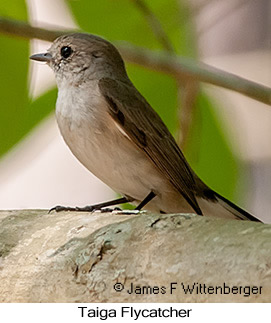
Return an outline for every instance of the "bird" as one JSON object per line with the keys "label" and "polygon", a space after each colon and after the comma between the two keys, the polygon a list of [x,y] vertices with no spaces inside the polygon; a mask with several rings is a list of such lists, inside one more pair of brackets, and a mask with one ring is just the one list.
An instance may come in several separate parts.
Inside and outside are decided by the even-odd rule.
{"label": "bird", "polygon": [[98,36],[85,33],[73,33],[58,37],[52,44],[47,52],[32,55],[29,59],[45,62],[53,70],[58,88],[58,95],[56,103],[56,120],[62,136],[67,145],[76,158],[92,173],[115,191],[123,196],[115,200],[82,207],[71,207],[57,206],[52,210],[59,211],[93,211],[128,202],[136,205],[135,211],[144,209],[160,213],[195,213],[200,216],[212,216],[231,219],[246,220],[261,222],[258,218],[244,210],[210,188],[200,179],[192,169],[174,138],[160,117],[147,101],[134,86],[127,73],[124,62],[117,48],[110,42]]}

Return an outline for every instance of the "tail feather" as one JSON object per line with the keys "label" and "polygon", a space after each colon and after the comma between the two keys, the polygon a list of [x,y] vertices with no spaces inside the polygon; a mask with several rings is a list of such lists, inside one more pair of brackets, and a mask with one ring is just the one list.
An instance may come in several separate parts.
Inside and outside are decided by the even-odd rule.
{"label": "tail feather", "polygon": [[221,206],[222,206],[230,212],[239,219],[242,220],[246,220],[258,222],[263,222],[246,211],[236,205],[219,194],[215,192],[215,196]]}

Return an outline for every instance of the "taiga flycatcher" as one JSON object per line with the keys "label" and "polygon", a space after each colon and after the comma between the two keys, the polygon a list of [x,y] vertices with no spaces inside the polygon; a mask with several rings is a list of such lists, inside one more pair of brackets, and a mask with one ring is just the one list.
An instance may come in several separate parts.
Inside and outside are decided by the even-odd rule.
{"label": "taiga flycatcher", "polygon": [[76,210],[89,211],[112,205],[128,202],[137,203],[137,209],[145,208],[152,211],[164,213],[187,212],[195,212],[199,215],[210,215],[221,217],[259,221],[254,216],[243,210],[212,190],[200,180],[190,167],[183,154],[169,131],[159,116],[134,86],[127,75],[124,63],[117,49],[109,42],[97,36],[80,33],[75,33],[57,38],[53,43],[47,53],[32,55],[30,59],[46,62],[54,71],[58,88],[58,96],[56,106],[56,118],[62,136],[72,152],[85,167],[114,190],[122,194],[123,198],[83,208],[75,208],[56,206],[55,210]]}

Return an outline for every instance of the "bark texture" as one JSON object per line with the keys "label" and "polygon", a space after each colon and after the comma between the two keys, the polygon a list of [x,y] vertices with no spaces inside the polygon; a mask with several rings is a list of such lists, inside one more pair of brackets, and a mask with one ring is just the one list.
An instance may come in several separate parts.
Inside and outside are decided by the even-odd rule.
{"label": "bark texture", "polygon": [[[271,302],[271,225],[233,220],[226,220],[182,214],[161,215],[144,213],[137,215],[130,215],[103,213],[72,213],[66,212],[49,214],[42,210],[0,211],[0,302],[7,302]],[[194,292],[185,291],[188,285]],[[134,292],[129,294],[132,285]]]}

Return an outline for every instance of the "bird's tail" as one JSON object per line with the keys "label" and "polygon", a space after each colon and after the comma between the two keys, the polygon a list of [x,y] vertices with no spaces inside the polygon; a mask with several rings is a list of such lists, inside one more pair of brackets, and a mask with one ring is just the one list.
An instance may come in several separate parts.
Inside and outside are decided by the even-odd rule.
{"label": "bird's tail", "polygon": [[246,220],[260,222],[263,222],[246,211],[236,205],[219,194],[215,192],[214,193],[214,194],[218,202],[222,207],[228,211],[238,219],[242,220]]}

